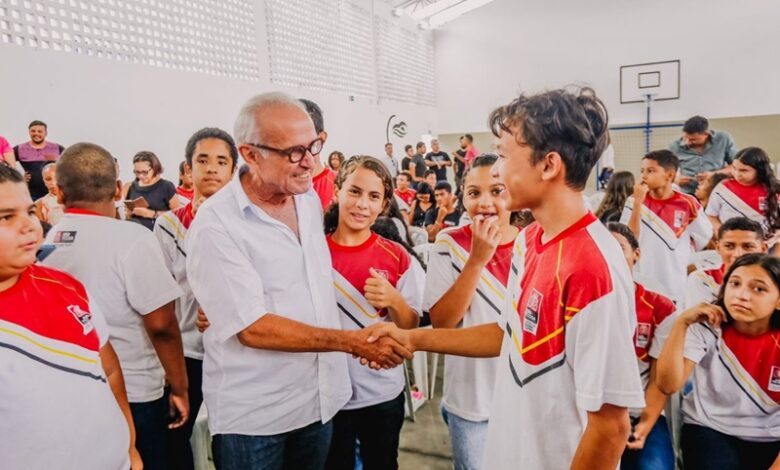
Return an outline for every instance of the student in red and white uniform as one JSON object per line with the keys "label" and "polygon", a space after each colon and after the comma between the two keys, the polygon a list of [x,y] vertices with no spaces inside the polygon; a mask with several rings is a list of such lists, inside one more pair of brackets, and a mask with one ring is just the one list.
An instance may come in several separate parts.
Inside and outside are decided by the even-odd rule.
{"label": "student in red and white uniform", "polygon": [[[671,300],[659,294],[646,289],[642,284],[635,282],[635,302],[637,321],[637,328],[634,334],[634,344],[639,370],[645,390],[646,406],[642,409],[631,410],[632,432],[621,460],[621,470],[645,469],[666,470],[675,470],[675,455],[669,428],[666,420],[662,413],[667,401],[667,396],[659,390],[655,382],[655,359],[651,358],[648,353],[656,338],[658,327],[668,318],[672,318],[676,308]],[[629,268],[633,268],[641,254],[638,241],[627,225],[612,222],[607,224],[607,228],[617,240],[620,245]]]}
{"label": "student in red and white uniform", "polygon": [[[382,322],[392,322],[404,329],[414,328],[419,324],[424,282],[424,273],[418,261],[410,256],[403,246],[379,236],[371,231],[371,226],[393,196],[393,181],[386,167],[374,157],[361,156],[352,158],[343,164],[336,182],[336,201],[325,216],[325,229],[333,266],[333,274],[337,305],[341,315],[341,325],[344,330],[357,330]],[[397,469],[399,437],[404,417],[404,372],[402,367],[386,370],[372,370],[360,364],[359,359],[349,358],[348,363],[352,392],[350,400],[333,419],[333,434],[326,469],[353,468],[355,460],[355,441],[359,439],[361,458],[366,469]]]}
{"label": "student in red and white uniform", "polygon": [[616,468],[630,433],[628,408],[644,408],[644,399],[632,341],[636,324],[633,281],[618,244],[596,217],[586,210],[582,195],[588,176],[606,144],[607,115],[603,104],[589,88],[578,91],[556,90],[519,98],[491,113],[490,124],[498,139],[499,160],[493,170],[509,190],[510,210],[530,209],[536,221],[521,232],[515,244],[508,283],[509,299],[498,322],[466,328],[404,331],[387,324],[373,333],[369,341],[386,333],[411,349],[475,357],[500,356],[482,467],[486,469],[547,468]]}
{"label": "student in red and white uniform", "polygon": [[191,411],[188,421],[180,427],[168,431],[168,456],[171,469],[194,469],[190,439],[195,420],[202,403],[202,367],[204,353],[202,335],[196,328],[198,306],[187,278],[186,267],[187,250],[186,245],[187,233],[200,205],[229,182],[237,165],[238,153],[232,137],[223,130],[215,128],[204,128],[192,135],[186,146],[185,156],[186,172],[191,176],[193,187],[193,200],[181,208],[162,214],[157,218],[153,232],[161,246],[165,263],[184,294],[176,300],[175,309],[181,333],[189,387],[189,407]]}
{"label": "student in red and white uniform", "polygon": [[717,231],[719,226],[727,220],[736,217],[746,217],[762,224],[770,235],[780,228],[780,183],[775,176],[771,161],[765,151],[757,147],[747,147],[738,152],[732,164],[732,170],[733,178],[720,182],[714,189],[711,194],[705,211]]}
{"label": "student in red and white uniform", "polygon": [[669,394],[680,390],[693,374],[693,388],[684,398],[682,407],[683,421],[681,445],[685,469],[774,469],[780,467],[780,292],[780,260],[766,254],[755,253],[745,255],[735,261],[727,272],[716,304],[700,304],[678,314],[662,349],[654,344],[650,355],[658,356],[657,383],[660,389]]}
{"label": "student in red and white uniform", "polygon": [[185,206],[193,201],[194,195],[193,177],[191,173],[191,168],[187,166],[187,161],[182,161],[179,165],[179,184],[176,189],[176,193],[179,200],[179,208]]}
{"label": "student in red and white uniform", "polygon": [[[490,173],[497,159],[496,155],[483,155],[474,160],[464,176],[463,205],[473,223],[468,225],[439,232],[429,260],[423,307],[429,312],[433,328],[448,328],[467,327],[498,322],[507,299],[506,285],[508,281],[513,244],[519,230],[510,224],[511,214],[507,208],[508,196],[505,186]],[[478,359],[447,355],[445,359],[442,413],[448,426],[452,446],[454,467],[459,470],[478,469],[482,460],[496,373],[499,365],[497,359]]]}
{"label": "student in red and white uniform", "polygon": [[652,151],[643,157],[641,168],[641,181],[635,185],[634,194],[626,202],[620,222],[629,226],[638,237],[643,256],[635,268],[636,273],[641,273],[643,279],[655,281],[659,287],[659,292],[678,303],[684,300],[688,261],[693,251],[703,249],[712,237],[712,226],[695,197],[674,190],[672,185],[679,167],[679,160],[676,155],[667,150]]}
{"label": "student in red and white uniform", "polygon": [[34,205],[22,175],[8,166],[0,165],[0,436],[1,467],[11,469],[37,469],[76,468],[88,470],[110,470],[141,469],[142,462],[135,448],[135,433],[121,370],[115,353],[108,339],[108,330],[102,315],[91,301],[83,285],[66,273],[34,264],[42,236],[41,226],[36,217]]}
{"label": "student in red and white uniform", "polygon": [[685,295],[685,307],[689,308],[701,303],[711,303],[715,301],[722,284],[724,275],[734,261],[744,254],[751,253],[763,253],[767,251],[767,245],[764,239],[764,231],[760,223],[745,217],[737,217],[727,220],[719,226],[716,245],[716,250],[723,262],[719,267],[703,268],[698,268],[688,276]]}
{"label": "student in red and white uniform", "polygon": [[405,210],[408,212],[415,197],[416,191],[411,188],[412,176],[408,171],[401,171],[396,178],[397,187],[394,194],[404,202],[406,206],[401,210]]}
{"label": "student in red and white uniform", "polygon": [[[189,412],[187,379],[180,334],[173,303],[182,293],[165,265],[160,247],[152,232],[139,225],[115,219],[114,195],[121,189],[117,182],[114,162],[109,152],[95,144],[79,143],[67,148],[58,161],[56,174],[59,194],[65,208],[64,218],[47,234],[46,242],[56,248],[43,262],[47,265],[68,272],[80,279],[91,292],[93,304],[104,313],[112,342],[120,362],[137,434],[137,447],[147,470],[167,468],[166,432],[168,428],[181,426],[187,420]],[[170,385],[170,397],[163,396],[165,381]]]}

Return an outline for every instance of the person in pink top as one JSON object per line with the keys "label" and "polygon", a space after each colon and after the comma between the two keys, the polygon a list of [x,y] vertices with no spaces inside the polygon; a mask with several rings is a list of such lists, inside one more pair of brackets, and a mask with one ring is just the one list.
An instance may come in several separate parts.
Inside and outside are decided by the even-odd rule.
{"label": "person in pink top", "polygon": [[0,135],[0,163],[4,163],[11,167],[15,167],[16,160],[11,146],[7,139]]}
{"label": "person in pink top", "polygon": [[473,136],[470,134],[465,134],[463,137],[463,141],[466,145],[466,152],[464,158],[466,162],[467,167],[470,167],[473,161],[480,153],[478,149],[474,146],[473,141]]}

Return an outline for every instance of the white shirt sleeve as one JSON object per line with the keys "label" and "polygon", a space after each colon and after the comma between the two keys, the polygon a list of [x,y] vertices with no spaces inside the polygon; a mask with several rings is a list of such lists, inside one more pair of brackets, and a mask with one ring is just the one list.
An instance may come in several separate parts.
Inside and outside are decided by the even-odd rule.
{"label": "white shirt sleeve", "polygon": [[144,232],[143,236],[139,236],[136,243],[128,249],[127,254],[122,261],[122,274],[127,293],[127,300],[131,307],[142,315],[148,314],[183,295],[165,263],[160,246],[152,233]]}
{"label": "white shirt sleeve", "polygon": [[421,316],[423,312],[422,303],[423,305],[423,289],[425,282],[425,272],[417,259],[410,256],[410,265],[406,271],[399,280],[396,287],[401,294],[407,304]]}
{"label": "white shirt sleeve", "polygon": [[423,309],[429,311],[432,306],[436,304],[447,291],[454,283],[457,278],[457,274],[452,266],[451,254],[445,245],[437,243],[431,248],[425,280],[425,288],[423,304]]}
{"label": "white shirt sleeve", "polygon": [[653,335],[653,339],[651,345],[648,355],[654,359],[658,358],[669,335],[680,310],[679,309],[664,319],[657,327]]}
{"label": "white shirt sleeve", "polygon": [[89,301],[90,320],[98,335],[100,349],[108,342],[110,333],[109,328],[103,313],[100,309],[97,302],[93,302],[90,293],[87,291],[87,298]]}
{"label": "white shirt sleeve", "polygon": [[722,197],[715,197],[719,194],[721,187],[722,183],[719,183],[714,189],[711,194],[706,207],[705,212],[706,215],[716,217],[720,217],[720,214],[723,203]]}
{"label": "white shirt sleeve", "polygon": [[690,308],[702,302],[711,302],[711,290],[707,283],[708,276],[704,273],[697,270],[688,275],[686,283],[685,296],[685,302],[683,306],[685,309]]}
{"label": "white shirt sleeve", "polygon": [[707,327],[699,323],[696,323],[689,326],[686,332],[683,354],[685,358],[698,364],[707,353],[711,343],[715,338],[715,333]]}
{"label": "white shirt sleeve", "polygon": [[268,313],[273,306],[266,304],[262,280],[244,253],[229,235],[224,227],[216,225],[202,226],[194,225],[188,233],[187,251],[198,256],[187,256],[187,276],[197,301],[209,319],[210,327],[219,341],[223,341],[237,334]]}
{"label": "white shirt sleeve", "polygon": [[153,233],[160,245],[166,267],[168,268],[169,272],[173,272],[172,268],[173,262],[171,253],[176,249],[175,244],[175,240],[168,234],[164,232],[162,225],[165,224],[165,219],[161,217],[158,217],[154,226]]}
{"label": "white shirt sleeve", "polygon": [[632,196],[627,199],[622,212],[620,219],[620,223],[628,225],[632,212],[634,201]]}
{"label": "white shirt sleeve", "polygon": [[700,208],[694,221],[689,225],[688,230],[694,245],[696,251],[702,250],[709,242],[713,234],[713,227],[711,222],[705,214],[703,210]]}
{"label": "white shirt sleeve", "polygon": [[566,348],[567,360],[573,369],[577,406],[591,412],[598,411],[606,403],[621,407],[644,408],[644,396],[633,344],[633,330],[628,316],[634,313],[620,298],[616,293],[612,292],[599,299],[592,302],[576,314],[566,327]]}

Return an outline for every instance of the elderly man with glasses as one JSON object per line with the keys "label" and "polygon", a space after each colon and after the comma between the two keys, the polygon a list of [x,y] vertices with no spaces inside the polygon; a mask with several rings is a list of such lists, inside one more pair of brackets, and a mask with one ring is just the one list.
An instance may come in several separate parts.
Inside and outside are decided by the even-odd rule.
{"label": "elderly man with glasses", "polygon": [[323,146],[305,109],[297,99],[281,93],[269,93],[251,98],[242,108],[235,124],[235,140],[246,163],[229,184],[202,205],[189,231],[187,269],[193,292],[211,324],[204,336],[203,394],[209,413],[215,461],[218,469],[322,469],[330,444],[332,418],[352,395],[345,352],[369,359],[374,367],[395,367],[411,353],[393,341],[367,342],[373,330],[341,331],[331,274],[331,262],[323,231],[321,206],[317,196],[311,189],[314,162]]}

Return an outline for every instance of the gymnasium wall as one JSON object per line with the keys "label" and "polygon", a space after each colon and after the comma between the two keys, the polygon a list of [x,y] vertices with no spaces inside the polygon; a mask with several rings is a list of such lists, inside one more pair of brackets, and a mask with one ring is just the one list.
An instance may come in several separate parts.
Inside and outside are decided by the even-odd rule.
{"label": "gymnasium wall", "polygon": [[[388,117],[396,115],[393,124],[405,123],[405,132],[415,140],[437,127],[433,101],[432,35],[391,16],[388,3],[380,0],[184,0],[173,2],[126,0],[119,2],[61,2],[54,0],[0,2],[0,63],[4,64],[0,96],[0,133],[14,145],[27,140],[27,124],[35,118],[48,122],[50,140],[67,145],[81,140],[104,144],[120,161],[123,179],[131,178],[131,155],[140,150],[153,150],[164,162],[166,178],[175,181],[187,138],[202,126],[218,126],[232,133],[233,122],[242,103],[253,94],[278,90],[314,100],[323,108],[330,137],[323,154],[338,149],[348,155],[360,153],[377,154],[383,152]],[[391,132],[391,141],[402,142]],[[363,49],[358,55],[355,43]]]}
{"label": "gymnasium wall", "polygon": [[679,100],[653,103],[652,118],[654,122],[682,121],[694,114],[700,114],[712,119],[770,115],[780,113],[780,89],[774,82],[780,71],[780,62],[773,59],[780,36],[775,20],[780,16],[780,2],[749,0],[738,2],[727,0],[660,0],[652,2],[605,0],[593,2],[569,2],[562,0],[497,0],[449,24],[435,35],[436,54],[437,100],[440,134],[486,131],[485,118],[491,109],[506,102],[521,91],[531,92],[571,84],[591,85],[607,104],[613,125],[644,122],[644,104],[619,104],[619,68],[624,65],[679,59],[681,63],[681,96]]}

